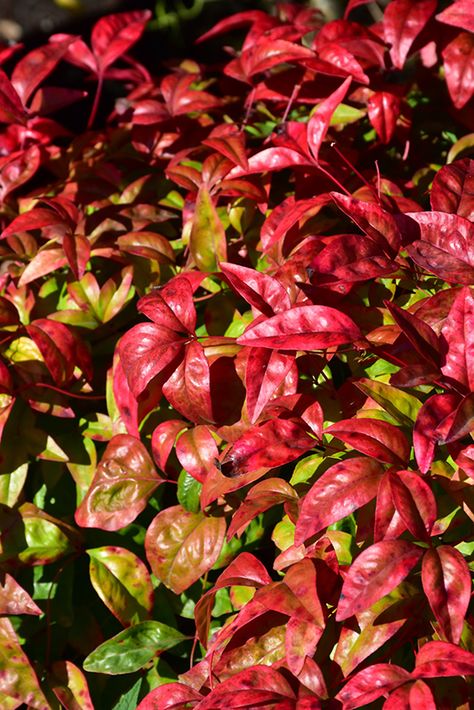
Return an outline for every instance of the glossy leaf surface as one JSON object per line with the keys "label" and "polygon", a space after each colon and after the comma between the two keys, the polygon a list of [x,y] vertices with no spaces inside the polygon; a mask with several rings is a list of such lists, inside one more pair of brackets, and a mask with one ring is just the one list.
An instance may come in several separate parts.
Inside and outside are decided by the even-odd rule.
{"label": "glossy leaf surface", "polygon": [[146,554],[152,570],[156,577],[175,593],[179,594],[190,586],[214,565],[220,553],[225,534],[225,519],[206,517],[201,513],[192,513],[178,506],[174,506],[159,513],[148,528],[145,543]]}
{"label": "glossy leaf surface", "polygon": [[237,340],[238,344],[286,350],[319,350],[353,341],[361,337],[359,329],[351,319],[335,309],[325,306],[300,306],[274,316],[252,326]]}
{"label": "glossy leaf surface", "polygon": [[422,556],[422,550],[413,544],[402,540],[387,540],[376,543],[365,550],[358,556],[352,565],[344,581],[337,612],[337,620],[343,620],[358,612],[368,608],[386,594],[390,592],[406,577]]}
{"label": "glossy leaf surface", "polygon": [[117,530],[132,522],[145,507],[149,497],[162,481],[157,474],[150,457],[143,444],[133,436],[122,434],[115,436],[108,445],[100,462],[86,496],[76,512],[76,522],[82,527],[99,527],[106,530]]}
{"label": "glossy leaf surface", "polygon": [[423,559],[422,570],[422,576],[423,586],[431,607],[446,640],[455,643],[459,643],[462,631],[464,619],[469,603],[471,591],[471,582],[468,567],[462,555],[455,548],[444,545],[427,551]]}
{"label": "glossy leaf surface", "polygon": [[156,621],[144,621],[126,629],[97,647],[84,661],[84,669],[89,672],[98,672],[115,675],[132,672],[139,669],[154,657],[158,653],[177,645],[185,639],[183,635],[171,627]]}
{"label": "glossy leaf surface", "polygon": [[91,582],[102,601],[124,626],[128,626],[139,621],[148,619],[153,606],[153,588],[148,570],[141,560],[133,553],[123,548],[109,546],[101,548],[89,549]]}
{"label": "glossy leaf surface", "polygon": [[367,503],[375,497],[383,472],[383,467],[376,461],[366,458],[351,458],[336,464],[326,471],[311,488],[305,496],[298,518],[295,535],[295,543],[299,544],[310,538],[316,533],[350,514]]}

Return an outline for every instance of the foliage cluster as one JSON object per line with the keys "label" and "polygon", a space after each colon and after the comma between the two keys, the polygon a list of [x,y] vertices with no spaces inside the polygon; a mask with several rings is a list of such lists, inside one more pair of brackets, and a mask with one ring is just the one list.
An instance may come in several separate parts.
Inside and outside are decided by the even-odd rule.
{"label": "foliage cluster", "polygon": [[[187,59],[151,72],[129,54],[151,16],[145,11],[108,16],[95,25],[89,42],[64,34],[21,56],[17,46],[1,48],[0,93],[0,218],[0,690],[3,708],[144,710],[246,708],[310,710],[320,708],[468,708],[474,668],[474,620],[472,610],[474,442],[474,161],[468,156],[474,144],[474,15],[471,1],[392,0],[376,24],[366,13],[364,0],[350,0],[344,19],[324,23],[317,11],[281,2],[273,16],[254,9],[223,20],[201,39],[206,42],[246,28],[243,44],[226,62],[209,68]],[[64,117],[91,101],[88,127],[74,133]],[[84,89],[56,85],[66,64],[84,80]],[[103,94],[116,98],[112,114],[105,116]]]}

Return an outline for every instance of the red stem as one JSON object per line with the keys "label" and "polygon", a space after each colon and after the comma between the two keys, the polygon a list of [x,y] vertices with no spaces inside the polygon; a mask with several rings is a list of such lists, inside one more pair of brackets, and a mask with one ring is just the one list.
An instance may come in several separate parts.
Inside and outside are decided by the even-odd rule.
{"label": "red stem", "polygon": [[66,396],[78,399],[91,400],[102,400],[106,398],[105,395],[91,395],[83,394],[83,395],[71,392],[66,391],[60,388],[54,386],[47,383],[37,382],[39,383],[33,383],[26,385],[19,389],[18,393],[21,393],[26,390],[36,387],[49,389]]}
{"label": "red stem", "polygon": [[333,182],[338,186],[340,190],[346,194],[347,196],[351,197],[351,193],[341,184],[337,178],[336,178],[328,171],[318,162],[317,164],[317,168],[324,174]]}
{"label": "red stem", "polygon": [[103,75],[99,73],[97,86],[93,104],[89,118],[87,126],[88,130],[91,128],[94,122],[97,112],[102,92],[103,84]]}
{"label": "red stem", "polygon": [[380,199],[376,189],[367,180],[355,167],[344,155],[338,148],[334,140],[330,145],[335,150],[338,155],[343,161],[354,173],[371,191],[375,196],[380,203]]}

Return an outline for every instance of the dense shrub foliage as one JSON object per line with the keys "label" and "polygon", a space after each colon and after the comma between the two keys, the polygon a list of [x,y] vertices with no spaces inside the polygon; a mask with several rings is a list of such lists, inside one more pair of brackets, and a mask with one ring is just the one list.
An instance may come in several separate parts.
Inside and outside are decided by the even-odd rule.
{"label": "dense shrub foliage", "polygon": [[[474,161],[468,156],[474,145],[474,15],[472,1],[392,0],[374,23],[363,0],[350,0],[344,19],[325,23],[318,12],[281,2],[272,16],[252,10],[219,22],[201,41],[235,41],[228,60],[208,68],[190,60],[146,68],[129,55],[151,16],[145,11],[109,16],[95,24],[90,40],[61,34],[29,53],[14,46],[0,50],[0,188],[1,192],[0,287],[0,678],[1,708],[139,710],[245,708],[310,710],[320,708],[468,708],[474,668],[474,619],[470,607],[474,510]],[[74,87],[61,85],[62,76],[74,76]]]}

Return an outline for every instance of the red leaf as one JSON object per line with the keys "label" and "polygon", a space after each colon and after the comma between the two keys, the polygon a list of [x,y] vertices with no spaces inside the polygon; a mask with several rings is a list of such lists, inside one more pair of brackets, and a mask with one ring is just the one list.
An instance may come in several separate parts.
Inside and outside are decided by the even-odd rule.
{"label": "red leaf", "polygon": [[221,262],[220,269],[233,289],[238,293],[251,305],[266,316],[272,316],[277,313],[288,310],[291,306],[291,302],[285,288],[276,278],[249,268],[234,264]]}
{"label": "red leaf", "polygon": [[306,494],[303,500],[295,531],[295,545],[301,544],[326,527],[342,519],[367,503],[375,497],[383,474],[383,467],[376,461],[365,458],[355,458],[342,461],[329,468],[318,480]]}
{"label": "red leaf", "polygon": [[399,97],[391,93],[382,91],[380,92],[374,92],[370,97],[368,101],[368,113],[369,119],[377,134],[382,143],[386,144],[390,142],[394,134],[401,109],[401,103]]}
{"label": "red leaf", "polygon": [[405,525],[394,505],[391,489],[389,476],[385,475],[381,480],[377,494],[377,498],[374,523],[374,542],[378,542],[385,539],[397,539],[406,529]]}
{"label": "red leaf", "polygon": [[443,62],[447,86],[452,100],[457,109],[462,109],[470,99],[474,93],[474,39],[473,35],[467,32],[461,32],[458,36],[453,39],[442,51]]}
{"label": "red leaf", "polygon": [[91,247],[88,239],[84,235],[76,234],[78,235],[66,234],[63,238],[63,249],[74,276],[77,280],[81,279],[85,272],[86,266],[90,256]]}
{"label": "red leaf", "polygon": [[22,614],[41,615],[42,611],[31,598],[29,594],[18,583],[9,573],[2,572],[0,575],[0,615],[18,615]]}
{"label": "red leaf", "polygon": [[439,366],[440,358],[440,346],[438,337],[431,327],[416,315],[411,313],[388,301],[384,301],[385,305],[403,333],[421,357],[436,368]]}
{"label": "red leaf", "polygon": [[6,158],[0,168],[0,200],[3,202],[8,195],[33,177],[39,169],[41,162],[41,152],[38,146],[33,144],[27,150],[16,153]]}
{"label": "red leaf", "polygon": [[69,62],[84,69],[91,71],[94,75],[98,73],[97,61],[93,54],[83,40],[67,34],[58,33],[50,36],[49,41],[52,43],[62,42],[68,40],[70,41],[66,54],[64,55],[64,59]]}
{"label": "red leaf", "polygon": [[385,663],[387,664],[376,664],[364,669],[352,677],[336,697],[344,703],[344,710],[366,706],[378,698],[389,693],[393,690],[402,685],[411,679],[410,673],[404,669],[393,664]]}
{"label": "red leaf", "polygon": [[384,14],[384,31],[386,43],[391,44],[390,55],[395,68],[402,69],[413,42],[423,29],[435,11],[437,4],[436,0],[392,0],[387,7]]}
{"label": "red leaf", "polygon": [[137,11],[120,13],[103,17],[94,25],[91,35],[91,45],[98,64],[99,72],[103,73],[106,69],[129,50],[132,45],[136,43],[141,36],[152,13],[148,10],[141,10]]}
{"label": "red leaf", "polygon": [[402,241],[402,237],[400,229],[394,216],[373,202],[366,202],[335,192],[330,192],[331,197],[338,207],[348,215],[362,230],[366,234],[377,244],[383,249],[387,247],[387,242],[393,254],[397,254]]}
{"label": "red leaf", "polygon": [[[324,676],[318,664],[311,657],[306,657],[304,660],[303,667],[299,673],[298,678],[303,685],[308,688],[319,698],[325,699],[328,697],[328,693]],[[305,699],[310,702],[308,710],[319,710],[323,706],[314,705],[314,698],[309,697]],[[298,710],[303,710],[303,707],[300,706],[301,700],[299,700],[297,706]]]}
{"label": "red leaf", "polygon": [[194,333],[196,322],[196,313],[193,301],[193,290],[189,282],[186,278],[175,277],[163,287],[153,291],[149,294],[140,299],[137,306],[138,310],[152,320],[155,324],[183,334]]}
{"label": "red leaf", "polygon": [[440,13],[435,16],[437,20],[443,23],[464,29],[469,32],[474,32],[474,19],[472,13],[472,5],[470,0],[456,0],[447,7]]}
{"label": "red leaf", "polygon": [[71,37],[60,41],[48,44],[33,50],[29,53],[16,64],[12,74],[12,83],[25,106],[36,87],[54,70],[56,66],[66,53],[70,44],[75,39]]}
{"label": "red leaf", "polygon": [[329,433],[362,453],[377,459],[383,462],[398,465],[401,461],[404,465],[409,460],[410,447],[404,434],[395,426],[387,422],[375,419],[365,418],[351,419],[341,420],[326,428],[324,432]]}
{"label": "red leaf", "polygon": [[438,710],[432,693],[428,685],[419,679],[418,681],[404,685],[393,692],[383,706],[383,710],[417,710],[423,708],[423,710]]}
{"label": "red leaf", "polygon": [[136,710],[183,710],[184,707],[193,707],[202,700],[202,696],[195,690],[189,686],[181,683],[169,683],[158,687],[148,693],[138,705]]}
{"label": "red leaf", "polygon": [[470,676],[474,674],[474,654],[459,647],[451,643],[440,641],[432,641],[423,645],[416,657],[416,667],[412,673],[412,677],[417,678],[431,677]]}
{"label": "red leaf", "polygon": [[81,670],[70,661],[54,661],[52,668],[52,677],[50,681],[51,688],[62,707],[68,710],[85,710],[95,710],[90,695],[87,681]]}
{"label": "red leaf", "polygon": [[423,559],[422,568],[422,581],[424,590],[436,619],[446,640],[455,644],[459,643],[466,613],[470,601],[471,591],[471,576],[467,564],[459,551],[447,545],[443,545],[438,547],[427,550]]}
{"label": "red leaf", "polygon": [[346,6],[344,13],[344,19],[347,19],[351,11],[358,7],[369,3],[372,0],[349,0]]}
{"label": "red leaf", "polygon": [[25,124],[27,116],[26,111],[18,94],[14,87],[3,70],[0,69],[0,121],[7,123],[14,123]]}
{"label": "red leaf", "polygon": [[6,238],[19,232],[25,231],[29,231],[46,227],[58,227],[58,233],[69,231],[69,224],[66,224],[63,216],[48,208],[36,207],[31,210],[15,217],[11,223],[3,231],[1,237]]}
{"label": "red leaf", "polygon": [[244,334],[237,339],[237,344],[285,350],[318,350],[347,343],[352,343],[362,337],[359,328],[349,317],[334,308],[315,305],[296,307],[248,327]]}
{"label": "red leaf", "polygon": [[219,452],[215,441],[208,427],[202,425],[198,425],[182,433],[176,443],[176,455],[182,467],[186,471],[197,480],[202,483],[205,479],[210,466],[214,466],[219,456]]}
{"label": "red leaf", "polygon": [[159,263],[167,264],[174,263],[174,252],[168,240],[163,236],[155,232],[147,231],[139,231],[135,232],[130,232],[117,238],[116,243],[121,251],[136,255],[148,259],[157,261]]}
{"label": "red leaf", "polygon": [[246,708],[272,706],[277,702],[280,709],[284,710],[283,701],[287,699],[295,699],[294,694],[289,684],[275,669],[263,665],[259,665],[245,669],[221,683],[200,703],[199,710],[224,710],[228,708]]}
{"label": "red leaf", "polygon": [[247,394],[247,412],[252,424],[256,421],[267,404],[286,377],[294,362],[294,356],[270,350],[266,348],[252,347],[249,351],[246,368],[245,383]]}
{"label": "red leaf", "polygon": [[[45,86],[38,89],[35,94],[31,103],[30,112],[43,116],[53,113],[74,103],[88,96],[88,92],[77,89]],[[64,58],[67,58],[65,54]]]}
{"label": "red leaf", "polygon": [[315,439],[309,436],[303,428],[297,419],[275,419],[267,421],[260,425],[250,427],[232,446],[226,455],[223,464],[229,464],[231,469],[230,475],[234,476],[243,474],[263,468],[274,468],[294,460],[299,456],[313,447],[315,443]]}
{"label": "red leaf", "polygon": [[382,597],[389,593],[406,577],[422,556],[423,550],[412,543],[402,540],[384,540],[373,545],[362,552],[352,564],[345,578],[336,616],[337,621],[341,621],[368,608]]}
{"label": "red leaf", "polygon": [[474,159],[464,158],[442,167],[437,173],[433,181],[430,198],[432,209],[436,211],[447,212],[459,215],[474,222]]}
{"label": "red leaf", "polygon": [[212,610],[216,593],[218,589],[234,586],[249,586],[257,589],[264,586],[273,583],[263,564],[254,556],[247,552],[243,552],[238,555],[224,570],[216,581],[214,587],[201,596],[195,607],[194,613],[198,635],[202,644],[207,647]]}
{"label": "red leaf", "polygon": [[286,625],[285,642],[286,660],[289,668],[294,675],[298,675],[302,670],[307,657],[312,658],[315,654],[317,645],[323,633],[323,627],[311,622],[301,619],[296,616],[292,616]]}
{"label": "red leaf", "polygon": [[438,438],[435,433],[438,427],[455,409],[459,401],[459,397],[451,394],[432,395],[423,405],[418,413],[413,432],[413,444],[416,458],[419,468],[422,473],[426,473],[429,469],[433,460],[436,443]]}
{"label": "red leaf", "polygon": [[302,153],[292,149],[278,146],[265,149],[248,158],[248,167],[245,169],[237,167],[230,171],[227,177],[232,178],[258,173],[262,173],[283,170],[287,168],[293,168],[298,165],[303,166],[307,166],[313,164],[310,158]]}
{"label": "red leaf", "polygon": [[[469,435],[474,429],[474,392],[462,399],[452,416],[444,424],[442,423],[438,432],[441,443],[450,443]],[[448,431],[446,433],[446,425],[450,424]]]}
{"label": "red leaf", "polygon": [[296,62],[312,59],[314,55],[313,51],[306,47],[281,39],[272,39],[271,41],[265,40],[243,50],[240,59],[240,63],[245,73],[245,77],[251,77],[258,73],[260,73],[280,64]]}
{"label": "red leaf", "polygon": [[64,250],[60,247],[55,247],[48,243],[36,253],[24,270],[19,281],[19,287],[24,286],[34,281],[42,276],[46,275],[57,269],[67,265],[67,260],[64,254]]}
{"label": "red leaf", "polygon": [[248,169],[248,161],[245,146],[245,134],[232,126],[222,125],[213,130],[209,137],[203,141],[203,144],[208,146],[219,152],[244,170]]}
{"label": "red leaf", "polygon": [[138,402],[132,394],[129,387],[121,362],[117,354],[114,355],[112,373],[109,369],[108,378],[112,378],[113,397],[121,418],[125,425],[127,433],[138,438],[140,437],[139,430],[139,423]]}
{"label": "red leaf", "polygon": [[232,520],[227,533],[227,539],[229,540],[236,535],[240,536],[247,525],[258,515],[278,504],[295,501],[297,495],[293,489],[286,481],[275,478],[270,478],[255,484],[250,490],[245,499],[238,509],[233,515]]}
{"label": "red leaf", "polygon": [[186,429],[187,425],[184,421],[175,419],[162,422],[154,429],[151,439],[151,446],[154,459],[159,468],[164,471],[169,457],[174,447],[176,438],[180,432]]}
{"label": "red leaf", "polygon": [[454,302],[441,331],[441,339],[445,347],[444,364],[441,369],[445,377],[450,381],[454,381],[466,387],[468,391],[474,392],[474,297],[470,289],[466,287],[461,289]]}
{"label": "red leaf", "polygon": [[400,471],[396,473],[392,471],[388,474],[394,504],[407,529],[419,540],[428,540],[437,516],[436,500],[430,487],[419,475],[410,471]]}
{"label": "red leaf", "polygon": [[[343,76],[348,74],[360,83],[368,85],[370,81],[368,76],[365,73],[360,63],[348,49],[337,42],[327,42],[318,50],[318,57],[321,61],[326,62],[331,65],[336,69],[335,74],[340,72]],[[314,68],[318,68],[317,62]]]}
{"label": "red leaf", "polygon": [[119,530],[132,522],[147,505],[148,499],[162,481],[156,472],[149,454],[141,441],[127,434],[120,434],[113,437],[107,446],[85,498],[80,505],[75,514],[76,523],[81,527],[97,527],[103,530]]}
{"label": "red leaf", "polygon": [[66,325],[47,319],[38,319],[26,327],[29,335],[38,347],[45,361],[47,367],[56,383],[62,385],[69,383],[72,377],[76,363],[76,340]]}
{"label": "red leaf", "polygon": [[184,115],[191,112],[198,111],[205,111],[219,104],[219,100],[209,93],[192,88],[192,84],[197,80],[195,74],[170,74],[161,81],[160,88],[168,110],[171,116],[175,116]]}
{"label": "red leaf", "polygon": [[189,419],[198,423],[213,421],[209,364],[204,352],[203,346],[197,341],[193,340],[185,346],[184,358],[163,386],[163,393],[174,408]]}
{"label": "red leaf", "polygon": [[233,14],[220,21],[210,30],[198,38],[197,43],[200,43],[218,35],[244,27],[248,24],[252,24],[259,33],[269,29],[279,24],[278,18],[269,15],[261,10],[249,10]]}
{"label": "red leaf", "polygon": [[450,283],[455,283],[467,284],[474,283],[474,226],[467,220],[459,216],[441,212],[420,212],[403,214],[400,219],[400,225],[408,219],[415,221],[418,225],[421,239],[413,242],[407,246],[407,250],[412,259],[420,266]]}
{"label": "red leaf", "polygon": [[328,283],[339,282],[349,283],[377,278],[394,272],[398,270],[398,265],[380,253],[380,246],[371,239],[360,235],[336,235],[319,253],[311,263],[310,268],[316,273],[312,278],[312,282],[320,285]]}
{"label": "red leaf", "polygon": [[145,390],[151,380],[162,372],[169,366],[176,367],[184,354],[184,339],[175,332],[151,323],[137,325],[130,329],[121,339],[118,346],[119,355],[132,393],[137,397]]}
{"label": "red leaf", "polygon": [[1,682],[1,691],[4,702],[4,707],[13,710],[23,705],[38,710],[50,710],[51,706],[43,693],[35,672],[20,643],[12,623],[6,618],[0,618],[0,647],[2,655],[2,664],[3,668]]}
{"label": "red leaf", "polygon": [[280,205],[276,206],[263,225],[261,232],[261,240],[264,251],[268,251],[272,245],[276,243],[296,224],[304,217],[308,219],[318,213],[330,200],[330,196],[327,193],[316,197],[305,200],[295,201],[292,196],[284,200]]}
{"label": "red leaf", "polygon": [[331,119],[337,107],[343,100],[347,92],[352,79],[351,77],[347,77],[338,89],[322,102],[308,122],[307,133],[308,144],[315,161],[318,162],[319,151],[328,130]]}

